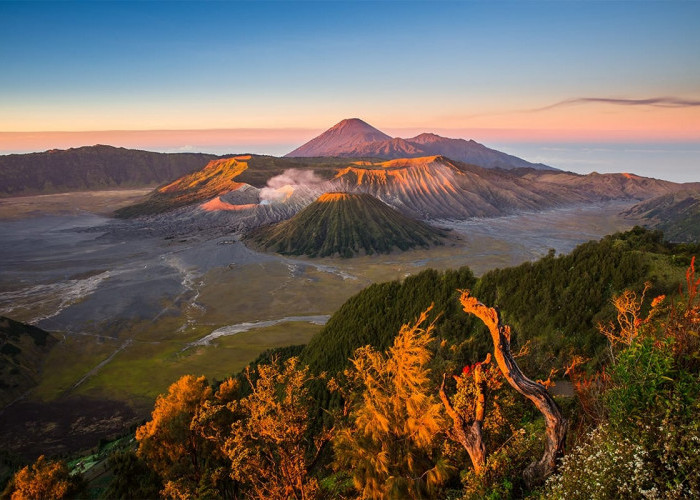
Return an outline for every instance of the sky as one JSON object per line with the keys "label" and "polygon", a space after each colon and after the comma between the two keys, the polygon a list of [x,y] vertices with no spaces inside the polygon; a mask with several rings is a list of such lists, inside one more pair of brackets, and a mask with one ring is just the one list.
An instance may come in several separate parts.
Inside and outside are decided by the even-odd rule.
{"label": "sky", "polygon": [[283,155],[344,118],[357,117],[392,135],[406,137],[425,131],[472,139],[513,154],[574,171],[628,171],[675,180],[700,181],[700,1],[443,1],[189,2],[184,1],[0,2],[0,155],[101,143],[163,151],[251,152]]}

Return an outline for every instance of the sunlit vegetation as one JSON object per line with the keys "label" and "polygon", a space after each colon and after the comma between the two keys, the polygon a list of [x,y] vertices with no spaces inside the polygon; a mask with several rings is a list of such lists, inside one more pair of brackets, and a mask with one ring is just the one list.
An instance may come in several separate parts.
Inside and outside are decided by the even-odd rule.
{"label": "sunlit vegetation", "polygon": [[[307,348],[296,347],[267,352],[237,376],[210,385],[204,377],[183,376],[159,397],[149,420],[136,430],[137,451],[122,451],[112,459],[111,497],[305,499],[328,498],[504,498],[697,498],[700,494],[700,308],[700,281],[695,270],[694,247],[665,245],[657,234],[637,229],[580,247],[569,256],[549,256],[536,263],[490,273],[477,280],[468,269],[443,273],[430,271],[401,282],[374,285],[347,302]],[[4,494],[9,499],[29,477],[40,477],[46,461],[42,460],[18,472]],[[569,378],[573,393],[554,397],[552,392]],[[557,301],[570,317],[555,315]],[[544,352],[545,340],[554,342],[555,349]],[[71,494],[56,486],[61,498]],[[583,305],[592,310],[573,313]]]}
{"label": "sunlit vegetation", "polygon": [[448,478],[449,466],[439,453],[444,440],[445,420],[440,402],[434,393],[427,366],[432,356],[429,346],[434,340],[432,333],[435,325],[425,325],[427,314],[425,310],[413,325],[403,325],[390,348],[384,354],[369,346],[357,349],[351,361],[352,366],[344,372],[346,382],[346,403],[350,409],[348,422],[335,438],[336,468],[350,471],[355,489],[362,498],[412,498],[435,497]]}
{"label": "sunlit vegetation", "polygon": [[24,467],[15,474],[0,497],[15,500],[50,500],[76,497],[82,492],[84,485],[81,476],[72,476],[65,462],[47,460],[44,456],[40,456],[33,465]]}

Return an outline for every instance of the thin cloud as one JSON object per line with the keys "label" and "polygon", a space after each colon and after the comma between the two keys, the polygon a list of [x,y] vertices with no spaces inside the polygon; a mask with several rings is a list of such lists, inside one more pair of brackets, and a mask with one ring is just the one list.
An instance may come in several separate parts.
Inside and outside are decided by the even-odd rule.
{"label": "thin cloud", "polygon": [[580,104],[600,103],[627,106],[648,106],[669,108],[700,107],[700,100],[686,99],[675,97],[658,97],[642,99],[606,98],[586,97],[581,97],[564,100],[544,107],[528,110],[530,112],[536,112],[549,110],[554,108]]}

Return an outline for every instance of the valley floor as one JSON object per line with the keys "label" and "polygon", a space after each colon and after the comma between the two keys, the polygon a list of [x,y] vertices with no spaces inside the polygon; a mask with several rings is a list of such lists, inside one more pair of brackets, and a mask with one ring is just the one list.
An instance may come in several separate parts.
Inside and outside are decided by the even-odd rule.
{"label": "valley floor", "polygon": [[[181,375],[189,373],[220,379],[236,372],[267,348],[305,343],[321,328],[321,324],[348,298],[371,283],[402,278],[427,268],[446,269],[468,265],[478,275],[496,267],[506,267],[542,257],[552,248],[559,253],[569,252],[578,244],[634,225],[617,214],[629,205],[616,203],[497,218],[460,221],[436,221],[437,225],[451,229],[455,237],[443,247],[386,255],[339,259],[289,258],[252,251],[240,242],[237,235],[207,237],[202,234],[180,237],[147,236],[124,229],[129,223],[82,211],[38,216],[16,209],[11,218],[0,219],[0,314],[35,325],[55,333],[61,340],[48,357],[40,384],[23,399],[0,411],[0,444],[31,455],[43,447],[63,452],[85,445],[84,434],[100,428],[100,419],[114,423],[101,428],[102,435],[112,434],[145,416],[155,397]],[[33,411],[41,401],[63,409],[57,414]],[[22,446],[11,438],[19,433],[36,436]],[[81,425],[78,419],[89,413],[91,425]],[[28,208],[43,200],[26,200]],[[71,406],[64,401],[79,401]]]}

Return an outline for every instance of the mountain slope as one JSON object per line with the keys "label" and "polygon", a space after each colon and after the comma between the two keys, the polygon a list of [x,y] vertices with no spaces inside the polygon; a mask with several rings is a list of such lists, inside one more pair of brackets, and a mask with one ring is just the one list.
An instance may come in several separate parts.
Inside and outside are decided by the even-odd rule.
{"label": "mountain slope", "polygon": [[[301,172],[312,175],[317,180],[332,178],[338,167],[346,165],[348,161],[330,158],[314,159],[279,158],[260,155],[242,155],[230,158],[213,160],[202,169],[181,177],[167,185],[154,190],[145,201],[116,211],[115,216],[123,218],[130,218],[160,214],[177,208],[200,203],[205,203],[204,210],[214,212],[218,208],[226,210],[231,208],[219,202],[238,204],[256,204],[262,202],[259,193],[261,188],[268,187],[268,181],[274,180],[283,182],[306,182],[302,179],[297,181],[284,174],[292,171],[292,176]],[[313,192],[308,199],[299,203],[298,196],[292,201],[297,207],[292,214],[315,199],[321,192]],[[302,184],[294,186],[300,191],[304,191]],[[221,200],[215,201],[220,196],[225,196]]]}
{"label": "mountain slope", "polygon": [[344,257],[350,257],[358,254],[389,253],[395,248],[405,250],[418,246],[426,247],[439,242],[444,233],[425,224],[408,218],[375,198],[366,194],[353,194],[338,192],[322,194],[317,200],[290,219],[279,224],[258,229],[249,235],[248,239],[263,247],[283,254],[306,255],[313,257],[323,257],[337,255]]}
{"label": "mountain slope", "polygon": [[487,147],[472,140],[446,138],[430,133],[425,133],[409,139],[392,138],[359,119],[342,120],[330,129],[286,155],[286,157],[333,157],[397,159],[441,155],[457,161],[473,164],[486,168],[498,168],[505,169],[528,168],[548,170],[557,170],[545,165],[531,163],[522,159]]}
{"label": "mountain slope", "polygon": [[446,138],[432,133],[424,133],[405,141],[419,148],[427,155],[442,155],[457,161],[473,164],[486,168],[499,168],[503,169],[530,168],[541,170],[558,170],[540,163],[535,164],[515,156],[492,149],[472,140]]}
{"label": "mountain slope", "polygon": [[485,217],[501,216],[524,210],[534,211],[543,209],[619,199],[644,199],[679,189],[680,185],[670,182],[620,174],[590,175],[586,176],[556,171],[526,171],[525,176],[521,172],[486,169],[453,161],[441,156],[420,158],[390,160],[383,162],[357,162],[339,171],[334,180],[336,189],[369,193],[408,215],[419,219]]}
{"label": "mountain slope", "polygon": [[642,200],[677,191],[685,186],[671,182],[625,174],[596,174],[582,175],[565,172],[525,169],[511,170],[487,169],[437,156],[382,161],[260,157],[255,155],[215,161],[199,172],[186,176],[153,192],[145,202],[119,210],[116,215],[126,217],[158,214],[189,205],[191,221],[205,216],[209,222],[230,226],[231,230],[247,229],[288,218],[310,204],[324,192],[335,191],[369,194],[410,217],[418,219],[463,219],[471,217],[495,217],[524,211],[532,211],[617,200]]}
{"label": "mountain slope", "polygon": [[0,196],[15,196],[113,188],[140,187],[164,183],[201,168],[218,155],[195,153],[158,153],[100,145],[63,150],[54,150],[38,153],[5,155],[0,157]]}
{"label": "mountain slope", "polygon": [[652,228],[661,230],[669,241],[679,242],[696,243],[700,242],[700,189],[698,190],[685,190],[660,196],[640,203],[623,212],[624,215],[641,218]]}
{"label": "mountain slope", "polygon": [[315,138],[286,155],[286,157],[296,157],[347,156],[346,152],[368,143],[390,140],[391,137],[357,118],[343,120]]}
{"label": "mountain slope", "polygon": [[28,389],[36,385],[44,357],[57,341],[52,335],[41,329],[0,316],[0,410],[19,397]]}
{"label": "mountain slope", "polygon": [[119,209],[114,213],[119,217],[128,217],[144,213],[157,213],[163,209],[171,209],[210,199],[223,193],[227,193],[239,189],[243,184],[233,180],[240,174],[248,168],[247,161],[251,158],[248,156],[241,156],[232,158],[213,160],[202,169],[180,178],[165,186],[159,188],[152,193],[147,200],[139,204]]}

